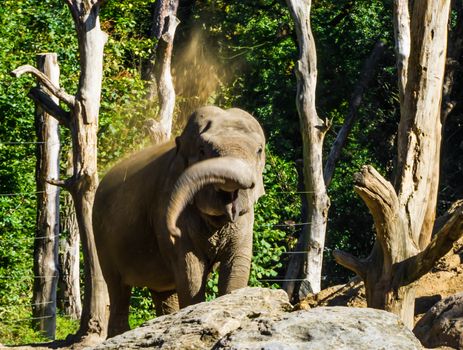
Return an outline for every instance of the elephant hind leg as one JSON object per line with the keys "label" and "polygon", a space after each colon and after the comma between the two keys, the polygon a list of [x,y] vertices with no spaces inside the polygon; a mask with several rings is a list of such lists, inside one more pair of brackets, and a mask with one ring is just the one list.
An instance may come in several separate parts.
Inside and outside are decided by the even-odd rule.
{"label": "elephant hind leg", "polygon": [[108,283],[108,289],[110,300],[110,313],[108,327],[108,339],[122,333],[130,329],[128,320],[130,299],[131,291],[131,286],[126,285],[119,281],[112,281],[112,283]]}
{"label": "elephant hind leg", "polygon": [[179,310],[179,305],[178,298],[177,294],[175,290],[161,292],[153,291],[155,290],[150,290],[155,307],[156,311],[156,316],[158,316],[170,314]]}

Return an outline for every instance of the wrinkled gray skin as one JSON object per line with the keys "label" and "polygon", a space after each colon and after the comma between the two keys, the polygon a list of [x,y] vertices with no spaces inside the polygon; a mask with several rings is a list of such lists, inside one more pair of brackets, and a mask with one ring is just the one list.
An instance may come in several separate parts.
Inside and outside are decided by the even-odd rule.
{"label": "wrinkled gray skin", "polygon": [[240,109],[223,110],[217,107],[208,106],[199,109],[192,114],[184,131],[174,142],[148,148],[129,157],[110,170],[100,183],[96,195],[93,213],[94,232],[99,258],[110,296],[110,312],[108,330],[108,338],[129,329],[127,321],[131,286],[147,287],[151,290],[157,313],[168,313],[189,305],[204,301],[207,278],[213,267],[219,263],[219,294],[225,294],[247,285],[251,261],[253,224],[254,220],[253,205],[264,193],[262,174],[265,161],[265,139],[261,127],[251,115]]}

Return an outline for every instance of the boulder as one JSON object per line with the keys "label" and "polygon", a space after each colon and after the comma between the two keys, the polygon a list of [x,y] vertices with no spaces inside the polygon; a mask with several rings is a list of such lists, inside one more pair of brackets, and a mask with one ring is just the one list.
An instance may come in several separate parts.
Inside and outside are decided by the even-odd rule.
{"label": "boulder", "polygon": [[416,324],[414,330],[415,335],[420,339],[423,345],[432,348],[440,346],[445,346],[457,349],[463,349],[463,293],[459,293],[444,299],[435,304]]}
{"label": "boulder", "polygon": [[364,350],[381,349],[422,349],[420,343],[395,315],[383,311],[365,308],[331,307],[320,307],[314,309],[293,311],[285,291],[260,288],[244,288],[209,302],[192,305],[173,314],[159,317],[146,323],[138,328],[107,340],[93,349],[241,349],[349,349]]}

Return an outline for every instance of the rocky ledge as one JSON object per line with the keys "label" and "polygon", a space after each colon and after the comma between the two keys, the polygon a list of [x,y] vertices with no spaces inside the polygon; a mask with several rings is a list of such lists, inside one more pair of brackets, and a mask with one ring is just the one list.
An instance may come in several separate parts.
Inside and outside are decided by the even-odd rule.
{"label": "rocky ledge", "polygon": [[91,349],[233,349],[266,349],[270,350],[323,349],[353,349],[357,350],[392,349],[422,349],[420,343],[395,315],[384,311],[365,308],[337,307],[320,307],[308,310],[293,311],[285,291],[260,288],[245,288],[206,303],[202,303],[185,308],[176,313],[156,318],[135,329],[110,339]]}

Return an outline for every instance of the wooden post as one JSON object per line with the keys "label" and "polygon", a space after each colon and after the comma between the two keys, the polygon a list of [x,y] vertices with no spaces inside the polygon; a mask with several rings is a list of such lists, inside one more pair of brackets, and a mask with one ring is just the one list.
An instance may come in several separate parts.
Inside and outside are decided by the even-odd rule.
{"label": "wooden post", "polygon": [[[59,188],[46,182],[47,178],[59,178],[59,156],[60,144],[58,128],[58,121],[47,113],[37,104],[35,123],[38,143],[36,148],[37,154],[36,172],[37,192],[37,222],[34,249],[34,281],[32,306],[34,321],[37,328],[45,333],[48,338],[54,339],[56,328],[56,296],[58,277],[59,207]],[[59,71],[56,52],[37,55],[38,69],[44,73],[54,84],[59,85]],[[57,102],[57,97],[51,97]]]}

